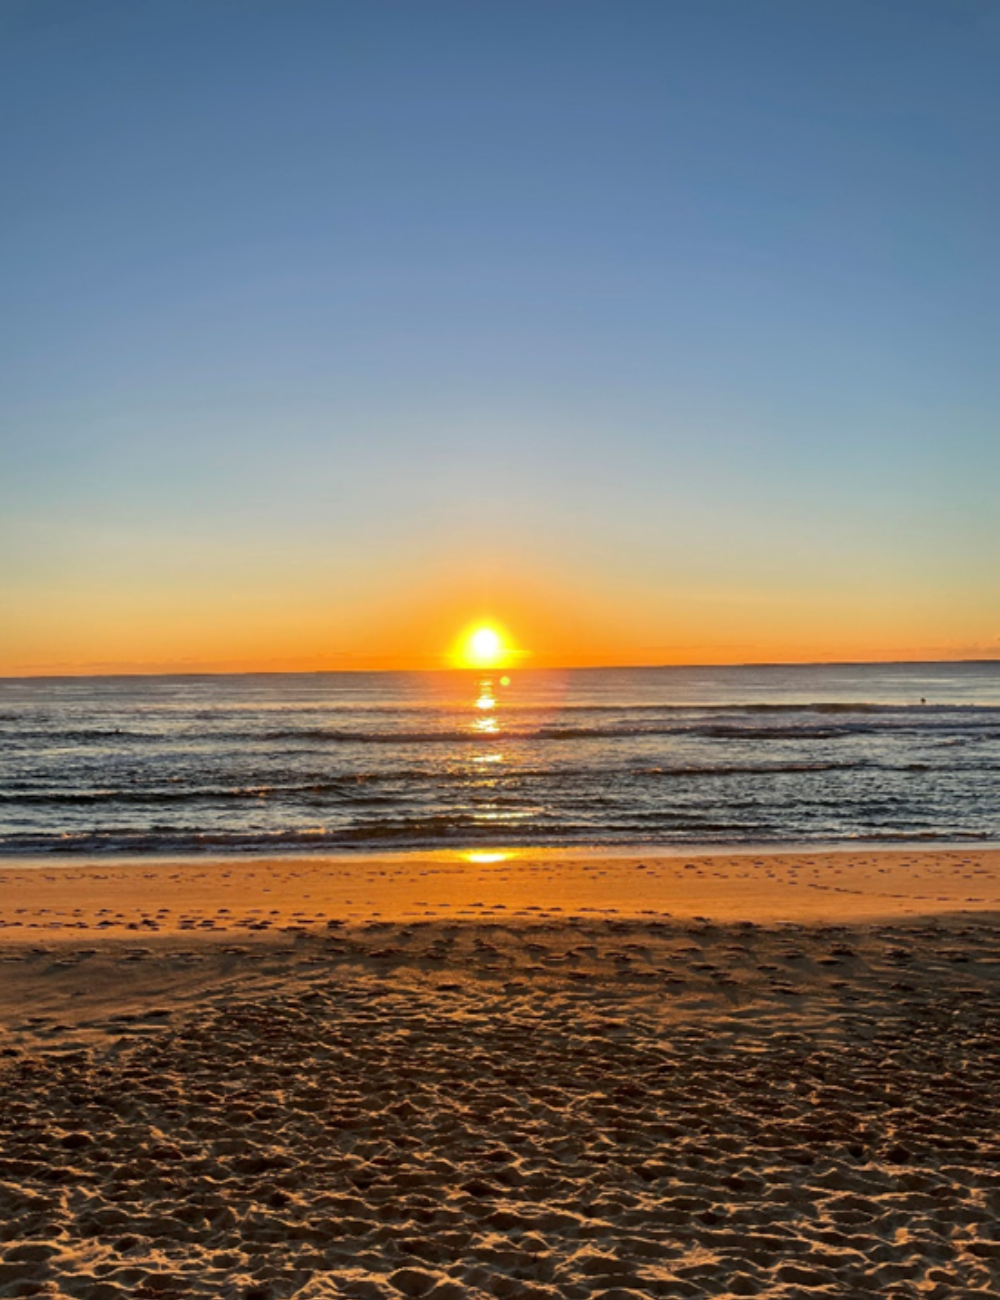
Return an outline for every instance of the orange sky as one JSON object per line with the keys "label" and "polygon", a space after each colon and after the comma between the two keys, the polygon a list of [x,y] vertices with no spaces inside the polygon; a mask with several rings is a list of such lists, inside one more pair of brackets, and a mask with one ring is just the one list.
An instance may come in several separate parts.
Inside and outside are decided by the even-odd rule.
{"label": "orange sky", "polygon": [[[989,612],[977,610],[974,594],[954,593],[948,619],[941,619],[940,601],[922,604],[919,593],[866,588],[861,582],[840,590],[686,588],[678,582],[659,590],[636,583],[590,585],[538,567],[530,575],[429,572],[384,579],[382,587],[327,599],[309,583],[269,579],[232,586],[194,582],[171,589],[67,589],[54,598],[45,592],[26,593],[10,613],[0,655],[0,675],[119,672],[431,669],[451,666],[455,639],[472,623],[495,623],[504,629],[518,666],[557,666],[987,658],[1000,654],[997,639],[989,640]],[[980,631],[980,638],[948,639],[949,625]]]}

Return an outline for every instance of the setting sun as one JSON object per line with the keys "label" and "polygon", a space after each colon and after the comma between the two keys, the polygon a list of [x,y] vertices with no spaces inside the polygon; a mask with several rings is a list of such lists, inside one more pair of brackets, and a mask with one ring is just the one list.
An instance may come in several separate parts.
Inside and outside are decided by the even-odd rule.
{"label": "setting sun", "polygon": [[489,627],[483,627],[474,632],[470,640],[470,649],[475,658],[484,664],[494,664],[502,649],[501,638],[495,630]]}
{"label": "setting sun", "polygon": [[452,655],[453,660],[457,666],[469,668],[488,669],[502,667],[508,664],[515,654],[505,634],[494,624],[483,623],[474,625],[462,634]]}

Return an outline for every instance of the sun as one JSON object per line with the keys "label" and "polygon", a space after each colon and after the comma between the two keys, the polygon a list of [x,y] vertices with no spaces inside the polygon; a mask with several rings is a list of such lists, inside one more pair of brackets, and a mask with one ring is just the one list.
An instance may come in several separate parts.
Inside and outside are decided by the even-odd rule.
{"label": "sun", "polygon": [[502,630],[493,623],[480,623],[470,627],[460,637],[452,654],[452,660],[459,667],[479,669],[491,669],[506,666],[514,656],[514,652]]}
{"label": "sun", "polygon": [[488,626],[477,628],[470,638],[469,649],[472,656],[480,663],[484,665],[494,665],[502,651],[502,639],[495,629]]}

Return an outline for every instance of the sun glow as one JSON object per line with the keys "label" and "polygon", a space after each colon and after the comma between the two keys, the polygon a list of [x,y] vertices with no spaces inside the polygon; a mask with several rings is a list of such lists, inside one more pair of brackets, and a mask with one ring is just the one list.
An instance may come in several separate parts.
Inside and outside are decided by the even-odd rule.
{"label": "sun glow", "polygon": [[471,626],[460,637],[452,654],[452,659],[456,666],[477,669],[492,669],[506,666],[516,654],[503,631],[496,624],[482,623]]}

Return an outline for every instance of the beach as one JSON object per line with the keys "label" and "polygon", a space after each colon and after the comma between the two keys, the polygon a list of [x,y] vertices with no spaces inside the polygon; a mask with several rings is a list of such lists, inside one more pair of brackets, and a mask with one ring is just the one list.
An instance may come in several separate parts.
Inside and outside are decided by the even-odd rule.
{"label": "beach", "polygon": [[602,1297],[994,1296],[1000,1286],[1000,1033],[1000,849],[809,849],[800,852],[620,853],[544,850],[342,857],[8,861],[0,869],[0,1296],[317,1298]]}
{"label": "beach", "polygon": [[1000,421],[996,145],[1000,108],[1000,0],[465,0],[0,0],[5,318],[0,383],[0,1300],[1000,1300]]}

